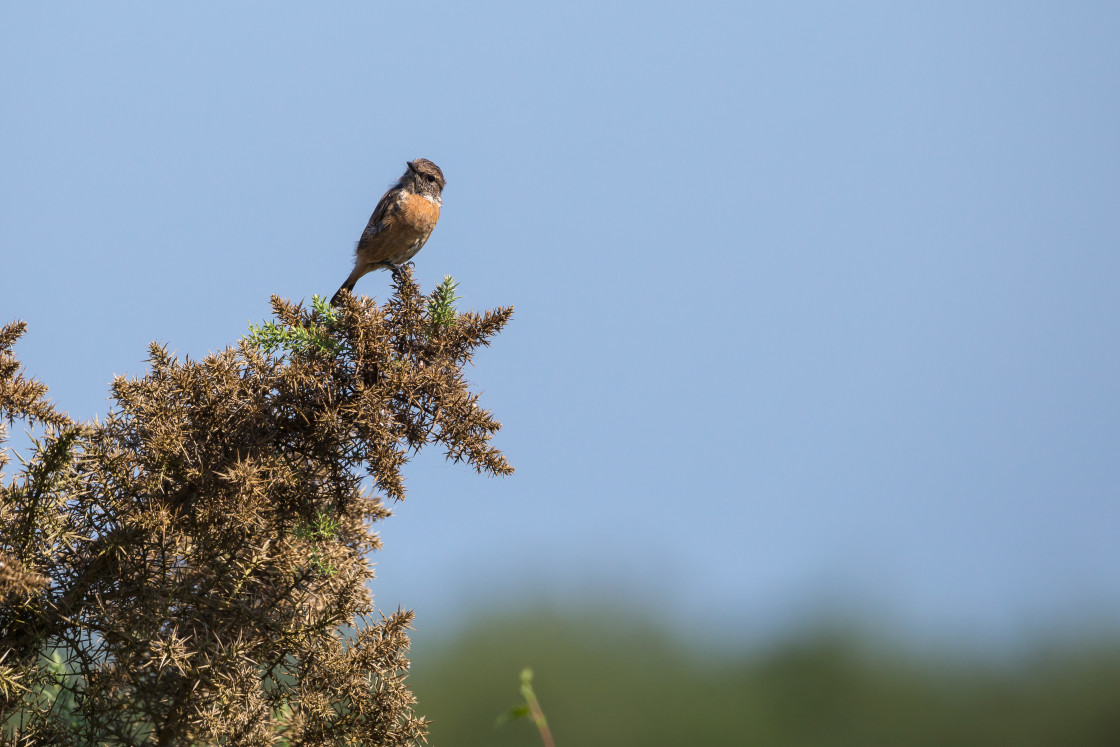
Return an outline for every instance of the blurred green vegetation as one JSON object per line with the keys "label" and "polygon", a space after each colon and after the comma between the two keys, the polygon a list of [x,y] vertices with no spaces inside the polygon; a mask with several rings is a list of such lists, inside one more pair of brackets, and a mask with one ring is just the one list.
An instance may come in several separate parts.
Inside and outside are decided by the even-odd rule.
{"label": "blurred green vegetation", "polygon": [[468,746],[540,745],[540,737],[525,719],[495,728],[495,718],[519,702],[519,674],[525,665],[534,668],[534,684],[558,747],[689,745],[844,746],[868,745],[943,746],[1120,745],[1120,635],[1090,643],[1065,640],[1012,656],[981,661],[958,652],[936,655],[908,652],[841,627],[825,627],[764,649],[719,653],[638,624],[631,618],[601,615],[569,616],[542,613],[510,619],[479,621],[451,640],[416,643],[410,682],[419,700],[418,712],[431,719],[430,744]]}

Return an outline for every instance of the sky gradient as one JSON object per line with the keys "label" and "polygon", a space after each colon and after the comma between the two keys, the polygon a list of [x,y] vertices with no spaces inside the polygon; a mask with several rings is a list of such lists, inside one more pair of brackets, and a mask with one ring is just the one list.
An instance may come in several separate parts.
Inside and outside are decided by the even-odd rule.
{"label": "sky gradient", "polygon": [[[634,605],[675,626],[743,640],[796,626],[826,611],[854,609],[914,634],[989,641],[1120,617],[1120,95],[1120,9],[1112,3],[761,4],[717,3],[431,3],[239,4],[214,8],[112,3],[4,4],[0,10],[0,322],[23,318],[31,328],[15,351],[63,409],[80,418],[104,414],[112,375],[142,376],[150,340],[194,358],[229,345],[267,315],[269,294],[299,299],[332,294],[349,272],[352,248],[378,198],[415,156],[433,159],[447,175],[443,219],[415,263],[424,289],[453,274],[468,309],[514,304],[514,320],[470,374],[504,427],[497,440],[519,472],[495,481],[426,453],[405,470],[411,494],[384,526],[375,592],[379,605],[415,607],[421,632],[450,629],[480,609],[547,601],[562,606],[603,599]],[[380,272],[361,279],[356,292],[385,298],[389,277]]]}

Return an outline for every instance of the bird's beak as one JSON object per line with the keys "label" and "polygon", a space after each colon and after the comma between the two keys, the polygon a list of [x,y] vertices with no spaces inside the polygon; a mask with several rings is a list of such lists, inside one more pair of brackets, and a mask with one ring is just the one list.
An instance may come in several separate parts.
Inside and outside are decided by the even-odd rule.
{"label": "bird's beak", "polygon": [[416,170],[415,163],[412,161],[407,161],[407,166],[410,171],[414,171]]}

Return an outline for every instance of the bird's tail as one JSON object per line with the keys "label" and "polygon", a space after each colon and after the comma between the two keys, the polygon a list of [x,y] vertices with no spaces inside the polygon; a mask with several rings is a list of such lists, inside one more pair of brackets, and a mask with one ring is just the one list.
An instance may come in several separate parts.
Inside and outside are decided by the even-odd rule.
{"label": "bird's tail", "polygon": [[331,306],[338,306],[341,301],[341,296],[344,290],[352,292],[357,280],[352,274],[342,285],[332,298],[330,302]]}

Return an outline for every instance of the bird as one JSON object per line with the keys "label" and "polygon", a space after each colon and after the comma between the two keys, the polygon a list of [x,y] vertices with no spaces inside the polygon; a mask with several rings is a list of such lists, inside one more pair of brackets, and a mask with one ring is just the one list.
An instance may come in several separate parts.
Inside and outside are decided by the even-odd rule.
{"label": "bird", "polygon": [[407,169],[395,184],[379,200],[355,249],[355,264],[353,270],[331,300],[331,306],[338,306],[343,291],[352,291],[358,279],[373,270],[388,269],[395,274],[399,271],[399,266],[409,261],[424,246],[439,219],[442,205],[442,191],[446,182],[442,171],[435,163],[422,157],[407,162]]}

